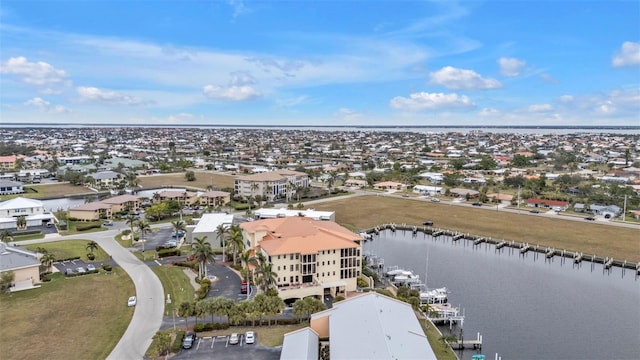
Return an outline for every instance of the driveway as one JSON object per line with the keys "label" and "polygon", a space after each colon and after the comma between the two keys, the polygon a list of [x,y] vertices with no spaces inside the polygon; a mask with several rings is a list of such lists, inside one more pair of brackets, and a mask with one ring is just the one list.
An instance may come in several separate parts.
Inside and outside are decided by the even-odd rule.
{"label": "driveway", "polygon": [[[257,343],[257,337],[255,344],[248,344],[244,343],[244,334],[240,334],[240,343],[236,345],[228,344],[228,336],[206,337],[197,339],[192,349],[187,350],[183,350],[172,359],[188,359],[201,360],[207,359],[238,360],[248,359],[265,360],[276,360],[280,358],[281,351],[281,347],[272,348],[263,346]],[[232,329],[229,329],[229,334],[233,332]]]}
{"label": "driveway", "polygon": [[[133,317],[126,331],[107,359],[119,360],[130,359],[141,360],[151,343],[152,338],[159,329],[162,322],[164,306],[164,291],[160,281],[151,269],[115,241],[114,237],[119,230],[110,230],[108,231],[34,240],[28,240],[15,243],[19,245],[24,245],[75,239],[84,239],[96,241],[115,262],[126,271],[134,283],[136,289],[137,303]],[[123,297],[122,302],[124,308],[127,300]]]}

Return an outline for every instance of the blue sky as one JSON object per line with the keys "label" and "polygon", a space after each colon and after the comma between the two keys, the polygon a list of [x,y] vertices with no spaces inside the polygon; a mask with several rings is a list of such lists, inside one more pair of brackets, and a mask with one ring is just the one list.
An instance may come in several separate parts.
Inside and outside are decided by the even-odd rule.
{"label": "blue sky", "polygon": [[0,122],[65,123],[303,125],[623,125],[640,126],[640,2],[634,1],[354,1],[150,1],[55,1],[3,0],[0,4]]}

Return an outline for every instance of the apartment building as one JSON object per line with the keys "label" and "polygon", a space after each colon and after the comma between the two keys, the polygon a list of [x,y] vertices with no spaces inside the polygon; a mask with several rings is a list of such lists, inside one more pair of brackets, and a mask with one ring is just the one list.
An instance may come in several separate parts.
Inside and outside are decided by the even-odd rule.
{"label": "apartment building", "polygon": [[285,300],[303,298],[309,296],[337,295],[356,290],[358,277],[361,271],[362,253],[361,243],[364,238],[331,221],[322,221],[298,216],[254,221],[241,224],[246,245],[257,253],[261,251],[272,265],[272,269],[277,273],[276,282],[279,296]]}
{"label": "apartment building", "polygon": [[296,192],[300,189],[309,187],[309,178],[307,174],[302,172],[287,170],[278,170],[274,171],[236,177],[234,186],[236,195],[246,198],[261,195],[269,201],[276,199],[284,199],[289,200],[295,197]]}
{"label": "apartment building", "polygon": [[111,219],[113,215],[124,210],[139,211],[141,203],[139,196],[133,195],[120,195],[99,201],[85,204],[74,207],[69,210],[69,217],[82,221],[93,221],[101,219]]}
{"label": "apartment building", "polygon": [[0,156],[0,169],[3,170],[14,170],[17,158],[14,154],[10,156]]}

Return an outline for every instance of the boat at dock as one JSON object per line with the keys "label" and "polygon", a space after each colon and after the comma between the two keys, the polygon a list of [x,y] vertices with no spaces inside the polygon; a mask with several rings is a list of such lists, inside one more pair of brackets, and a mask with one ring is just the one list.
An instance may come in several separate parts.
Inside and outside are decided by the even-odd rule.
{"label": "boat at dock", "polygon": [[448,289],[445,287],[440,287],[442,288],[425,289],[419,293],[420,302],[423,304],[446,304],[448,301]]}

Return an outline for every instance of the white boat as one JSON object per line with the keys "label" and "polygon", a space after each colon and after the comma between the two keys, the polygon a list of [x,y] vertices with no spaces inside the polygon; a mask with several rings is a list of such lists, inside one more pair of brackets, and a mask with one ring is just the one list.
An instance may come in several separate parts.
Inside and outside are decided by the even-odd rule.
{"label": "white boat", "polygon": [[408,273],[412,273],[408,271],[403,269],[399,269],[398,267],[394,267],[390,269],[385,273],[387,277],[392,277],[392,278],[398,275],[402,275]]}
{"label": "white boat", "polygon": [[428,289],[419,293],[421,303],[426,304],[444,304],[448,302],[448,291],[445,286],[441,288]]}
{"label": "white boat", "polygon": [[406,271],[406,272],[396,275],[393,278],[393,283],[397,285],[404,285],[415,284],[420,283],[419,275],[415,275],[411,272],[410,271]]}

